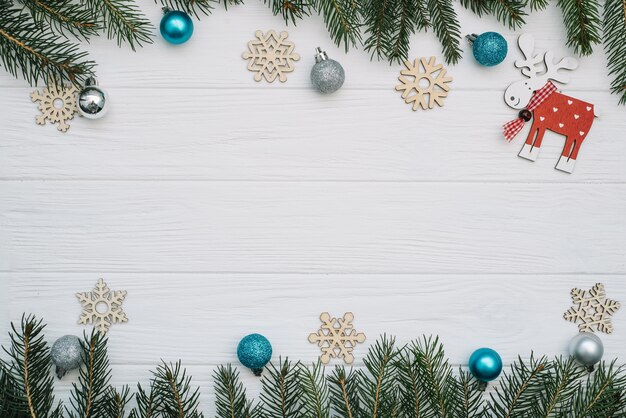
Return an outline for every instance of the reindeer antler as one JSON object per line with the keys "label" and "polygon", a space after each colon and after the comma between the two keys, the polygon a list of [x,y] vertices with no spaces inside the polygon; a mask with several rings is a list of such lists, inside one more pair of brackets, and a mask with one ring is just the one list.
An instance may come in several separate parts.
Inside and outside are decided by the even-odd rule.
{"label": "reindeer antler", "polygon": [[518,68],[522,68],[522,74],[530,78],[535,78],[542,68],[536,66],[543,61],[543,55],[540,54],[534,55],[534,49],[535,41],[533,35],[524,33],[518,37],[518,44],[520,49],[526,59],[515,60],[515,66]]}
{"label": "reindeer antler", "polygon": [[569,80],[569,76],[566,74],[557,72],[560,69],[569,70],[573,70],[577,68],[578,64],[577,60],[571,57],[565,57],[555,64],[553,60],[554,56],[553,51],[548,51],[545,55],[545,59],[546,71],[543,77],[562,83],[567,83]]}

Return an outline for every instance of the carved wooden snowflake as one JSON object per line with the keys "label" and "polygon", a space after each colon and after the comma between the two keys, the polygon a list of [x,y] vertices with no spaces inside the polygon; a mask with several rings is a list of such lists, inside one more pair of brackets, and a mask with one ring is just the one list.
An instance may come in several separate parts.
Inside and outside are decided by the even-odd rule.
{"label": "carved wooden snowflake", "polygon": [[114,323],[123,323],[127,322],[127,317],[122,309],[122,305],[127,293],[126,291],[111,291],[103,279],[99,279],[95,287],[92,292],[77,293],[76,295],[82,305],[83,311],[80,316],[78,324],[88,324],[92,323],[97,330],[103,333],[107,333],[110,326]]}
{"label": "carved wooden snowflake", "polygon": [[619,309],[621,303],[606,298],[604,286],[602,283],[596,283],[588,292],[577,288],[571,289],[571,295],[573,306],[565,312],[564,317],[567,320],[575,323],[580,322],[578,326],[580,332],[593,332],[593,325],[598,331],[610,334],[613,330],[610,316]]}
{"label": "carved wooden snowflake", "polygon": [[336,357],[342,358],[348,364],[353,362],[354,358],[352,352],[357,343],[363,343],[366,339],[365,334],[356,332],[353,328],[352,322],[354,318],[353,313],[349,312],[345,313],[343,318],[331,318],[328,312],[324,312],[319,316],[322,324],[317,333],[311,333],[308,338],[309,342],[318,344],[321,349],[322,353],[320,358],[321,362],[325,364],[329,362],[331,358]]}
{"label": "carved wooden snowflake", "polygon": [[447,97],[449,89],[448,83],[452,81],[452,77],[446,75],[446,69],[444,69],[442,64],[435,64],[435,57],[423,58],[416,58],[413,63],[405,61],[406,69],[401,70],[399,79],[402,84],[397,85],[395,89],[402,92],[402,97],[408,105],[412,103],[412,111],[417,111],[420,107],[425,110],[433,108],[436,103],[439,106],[443,106],[444,98]]}
{"label": "carved wooden snowflake", "polygon": [[46,88],[40,93],[38,89],[31,94],[31,98],[33,102],[39,101],[39,109],[41,114],[36,117],[36,123],[44,126],[46,119],[53,124],[58,123],[57,129],[62,132],[66,132],[70,126],[67,121],[73,118],[77,108],[76,100],[77,90],[74,86],[58,88],[55,83],[50,82]]}
{"label": "carved wooden snowflake", "polygon": [[281,82],[285,82],[287,78],[285,73],[292,72],[294,69],[293,62],[300,60],[300,55],[293,52],[295,46],[293,42],[287,41],[288,33],[284,31],[277,35],[275,31],[271,30],[264,34],[261,30],[254,32],[257,39],[248,42],[249,51],[242,54],[243,58],[249,60],[248,66],[248,70],[255,72],[254,79],[258,82],[265,78],[267,82],[273,82],[277,77]]}

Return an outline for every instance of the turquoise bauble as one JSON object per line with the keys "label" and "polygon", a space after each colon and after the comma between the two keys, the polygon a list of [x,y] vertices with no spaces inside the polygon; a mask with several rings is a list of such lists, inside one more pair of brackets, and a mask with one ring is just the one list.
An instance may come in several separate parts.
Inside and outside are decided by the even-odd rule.
{"label": "turquoise bauble", "polygon": [[485,382],[491,381],[498,377],[502,370],[502,361],[500,356],[495,350],[488,348],[479,348],[471,354],[469,361],[469,368],[471,373],[479,380]]}
{"label": "turquoise bauble", "polygon": [[268,339],[262,335],[258,334],[251,334],[246,336],[239,342],[237,350],[237,355],[241,363],[252,370],[256,376],[260,376],[263,369],[267,363],[271,360],[272,352],[272,347]]}
{"label": "turquoise bauble", "polygon": [[498,33],[494,32],[487,32],[470,39],[472,42],[474,56],[479,63],[484,66],[494,66],[502,62],[506,57],[508,50],[508,46],[504,37]]}
{"label": "turquoise bauble", "polygon": [[181,11],[167,10],[160,23],[160,32],[164,39],[170,43],[175,44],[181,44],[189,40],[193,33],[194,26],[192,20],[189,15]]}

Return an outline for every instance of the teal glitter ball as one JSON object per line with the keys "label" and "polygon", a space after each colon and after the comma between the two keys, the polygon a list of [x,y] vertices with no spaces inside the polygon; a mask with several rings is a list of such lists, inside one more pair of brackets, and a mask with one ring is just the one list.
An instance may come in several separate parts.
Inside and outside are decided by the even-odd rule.
{"label": "teal glitter ball", "polygon": [[194,26],[192,20],[189,15],[181,11],[165,10],[165,14],[160,23],[160,32],[164,39],[170,43],[175,44],[181,44],[189,40],[193,33]]}
{"label": "teal glitter ball", "polygon": [[487,382],[496,379],[502,370],[502,361],[500,356],[495,350],[488,348],[479,348],[471,354],[469,361],[469,368],[471,373],[480,381]]}
{"label": "teal glitter ball", "polygon": [[272,347],[268,339],[262,335],[254,333],[246,336],[238,343],[237,354],[239,360],[243,365],[251,369],[255,375],[260,376],[263,369],[267,363],[271,360],[272,352]]}
{"label": "teal glitter ball", "polygon": [[508,50],[508,46],[506,41],[503,36],[495,32],[486,32],[473,39],[473,52],[474,56],[479,63],[484,66],[494,66],[502,62],[506,57]]}

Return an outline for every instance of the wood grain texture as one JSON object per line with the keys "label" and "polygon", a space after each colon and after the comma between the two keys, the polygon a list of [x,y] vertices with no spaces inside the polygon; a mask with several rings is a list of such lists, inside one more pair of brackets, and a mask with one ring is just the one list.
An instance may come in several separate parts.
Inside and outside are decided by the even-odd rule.
{"label": "wood grain texture", "polygon": [[[35,126],[36,106],[28,99],[32,88],[0,71],[0,343],[7,343],[8,320],[19,320],[24,311],[46,318],[49,342],[67,333],[80,335],[84,329],[76,324],[81,307],[73,294],[91,289],[100,276],[113,288],[129,291],[124,307],[130,323],[111,327],[110,349],[115,385],[146,382],[158,361],[184,360],[202,391],[202,409],[212,413],[212,371],[217,363],[236,362],[235,345],[245,333],[260,332],[271,338],[276,354],[312,362],[320,351],[306,339],[318,327],[320,312],[354,312],[356,329],[365,332],[369,340],[354,351],[358,368],[368,345],[381,333],[395,334],[402,343],[423,334],[439,334],[454,365],[465,364],[471,351],[482,345],[497,348],[508,365],[519,354],[561,355],[577,327],[561,317],[570,305],[569,289],[604,282],[609,297],[626,303],[626,119],[609,92],[605,57],[601,49],[583,59],[565,93],[593,103],[601,113],[583,147],[573,176],[554,171],[564,140],[548,132],[538,162],[531,163],[516,157],[529,126],[509,145],[501,137],[501,124],[517,115],[501,101],[505,87],[522,76],[514,69],[516,33],[504,29],[492,18],[479,19],[457,6],[463,33],[499,30],[509,42],[510,51],[505,63],[491,69],[478,66],[464,43],[466,59],[448,69],[454,80],[445,108],[413,113],[394,89],[402,65],[371,61],[364,51],[345,53],[330,42],[320,16],[288,28],[258,1],[202,19],[189,43],[176,48],[157,38],[156,44],[133,53],[104,39],[95,39],[88,48],[98,62],[99,83],[110,92],[113,107],[103,120],[74,119],[69,133],[61,136],[53,126]],[[256,30],[288,30],[302,59],[285,85],[255,83],[241,55]],[[347,74],[345,86],[333,96],[318,96],[310,86],[309,73],[317,45],[343,64]],[[551,5],[546,11],[532,14],[524,30],[534,34],[539,49],[552,49],[563,57],[565,33],[559,10]],[[614,334],[603,337],[607,357],[626,357],[626,314],[619,310],[614,317]],[[441,61],[440,46],[432,33],[415,35],[410,57],[435,55]],[[60,398],[67,400],[74,373],[56,386]],[[244,378],[252,395],[258,393],[259,381],[245,371]],[[160,8],[147,3],[141,7],[158,23]]]}

